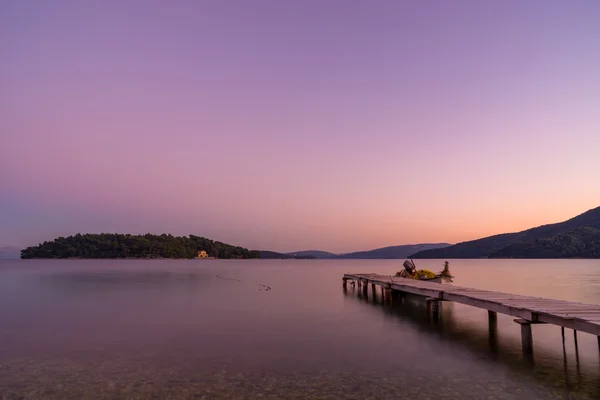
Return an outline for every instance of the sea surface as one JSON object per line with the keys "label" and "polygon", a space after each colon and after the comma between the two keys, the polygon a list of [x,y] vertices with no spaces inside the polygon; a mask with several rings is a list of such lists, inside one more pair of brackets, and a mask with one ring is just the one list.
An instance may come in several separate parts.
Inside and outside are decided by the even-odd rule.
{"label": "sea surface", "polygon": [[[533,325],[534,359],[522,355],[519,326],[510,317],[498,314],[497,332],[490,332],[486,310],[444,302],[438,322],[429,319],[423,300],[382,306],[380,297],[364,299],[349,286],[346,294],[341,287],[343,273],[394,273],[402,268],[402,260],[185,260],[123,260],[16,260],[0,262],[0,399],[462,399],[600,399],[600,355],[596,337],[579,332],[576,352],[572,330],[567,330],[564,347],[559,326]],[[456,285],[521,294],[600,304],[600,260],[449,260]],[[418,267],[441,271],[444,260],[415,260]]]}

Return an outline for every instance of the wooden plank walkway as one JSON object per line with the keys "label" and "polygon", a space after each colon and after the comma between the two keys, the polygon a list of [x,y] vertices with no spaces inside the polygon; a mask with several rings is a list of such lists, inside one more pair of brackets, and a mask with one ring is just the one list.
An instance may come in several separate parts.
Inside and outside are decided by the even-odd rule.
{"label": "wooden plank walkway", "polygon": [[380,286],[384,289],[421,295],[434,300],[451,301],[487,310],[493,313],[499,313],[518,317],[521,324],[546,323],[596,335],[600,344],[600,305],[586,304],[566,301],[483,290],[438,283],[374,274],[345,274],[343,278],[345,287],[347,280],[353,281],[366,285],[363,289],[366,294],[368,284]]}

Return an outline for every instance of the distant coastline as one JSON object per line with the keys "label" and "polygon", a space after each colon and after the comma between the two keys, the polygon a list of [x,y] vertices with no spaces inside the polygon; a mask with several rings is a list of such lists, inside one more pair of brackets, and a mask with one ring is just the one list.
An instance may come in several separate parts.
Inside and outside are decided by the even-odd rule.
{"label": "distant coastline", "polygon": [[124,234],[103,233],[99,234],[78,234],[67,237],[60,237],[20,250],[20,258],[18,249],[13,248],[16,258],[27,259],[97,260],[113,259],[124,260],[167,260],[190,259],[206,260],[229,259],[311,260],[322,259],[400,259],[405,258],[411,253],[418,250],[445,247],[451,245],[447,243],[400,245],[350,253],[336,254],[324,251],[313,250],[288,253],[283,253],[266,250],[252,250],[192,235],[179,237],[168,234],[156,235],[152,234],[138,235]]}
{"label": "distant coastline", "polygon": [[[119,259],[123,260],[140,259],[148,260],[203,259],[321,259],[337,260],[346,259],[404,259],[408,258],[421,259],[600,259],[600,206],[563,222],[545,225],[514,233],[505,233],[452,245],[448,243],[426,243],[392,246],[357,252],[338,254],[320,250],[307,250],[288,253],[282,253],[266,250],[253,250],[192,235],[179,237],[168,234],[155,235],[151,234],[140,235],[103,233],[99,234],[78,234],[67,237],[60,237],[48,242],[26,248],[20,251],[20,259]],[[18,258],[18,249],[11,247],[0,247],[0,259],[11,259]]]}

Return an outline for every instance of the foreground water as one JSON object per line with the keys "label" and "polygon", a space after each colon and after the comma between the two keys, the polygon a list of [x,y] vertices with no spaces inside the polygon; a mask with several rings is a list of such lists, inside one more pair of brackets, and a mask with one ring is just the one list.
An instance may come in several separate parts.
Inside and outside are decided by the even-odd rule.
{"label": "foreground water", "polygon": [[[489,333],[486,311],[451,303],[444,303],[440,322],[429,321],[422,301],[384,307],[377,298],[366,301],[351,290],[342,292],[342,273],[376,272],[393,275],[401,266],[401,260],[287,261],[70,261],[0,261],[0,399],[334,399],[529,399],[600,398],[600,358],[596,337],[579,332],[577,353],[570,329],[563,346],[559,327],[547,325],[534,325],[534,360],[522,358],[519,328],[510,317],[498,315],[498,332]],[[452,260],[450,265],[457,285],[600,304],[600,261],[582,260],[566,261]],[[417,267],[441,270],[442,260],[417,260]]]}

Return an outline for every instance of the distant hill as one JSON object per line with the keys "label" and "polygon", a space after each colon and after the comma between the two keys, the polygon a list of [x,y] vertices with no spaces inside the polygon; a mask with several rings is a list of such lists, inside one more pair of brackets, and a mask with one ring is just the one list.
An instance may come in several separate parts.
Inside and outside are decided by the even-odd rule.
{"label": "distant hill", "polygon": [[300,251],[288,253],[284,253],[291,256],[298,256],[302,257],[309,256],[314,257],[320,259],[328,259],[336,257],[336,254],[324,251],[316,250],[309,250],[305,251]]}
{"label": "distant hill", "polygon": [[600,207],[597,207],[566,221],[558,223],[545,225],[515,233],[505,233],[471,241],[464,242],[445,248],[420,251],[410,256],[413,258],[486,258],[499,253],[505,247],[521,243],[530,242],[545,238],[549,238],[584,227],[600,229]]}
{"label": "distant hill", "polygon": [[199,251],[206,251],[209,257],[231,259],[259,258],[258,252],[193,235],[179,237],[168,234],[155,235],[151,234],[139,235],[102,233],[100,234],[77,234],[73,236],[56,238],[52,241],[29,247],[21,251],[21,258],[25,259],[38,258],[83,258],[87,259],[108,258],[165,258],[192,259],[196,257]]}
{"label": "distant hill", "polygon": [[305,255],[293,254],[273,252],[274,251],[259,250],[259,258],[262,259],[316,259],[317,257],[313,255]]}
{"label": "distant hill", "polygon": [[5,259],[3,260],[10,259],[19,259],[20,257],[20,248],[14,247],[8,247],[4,246],[6,247],[0,247],[0,259]]}
{"label": "distant hill", "polygon": [[411,254],[417,251],[436,248],[451,246],[451,244],[445,243],[436,243],[432,244],[417,244],[392,246],[370,250],[339,254],[318,250],[299,251],[290,253],[278,253],[274,252],[260,251],[261,258],[306,258],[329,259],[395,259],[406,258]]}
{"label": "distant hill", "polygon": [[397,259],[406,258],[412,254],[419,251],[431,249],[435,249],[447,247],[452,245],[445,243],[428,243],[426,244],[422,244],[402,245],[386,247],[367,251],[351,252],[353,253],[341,254],[334,257],[337,259]]}
{"label": "distant hill", "polygon": [[581,227],[574,230],[556,235],[550,238],[542,238],[510,245],[490,255],[490,258],[600,258],[600,230],[588,227]]}

